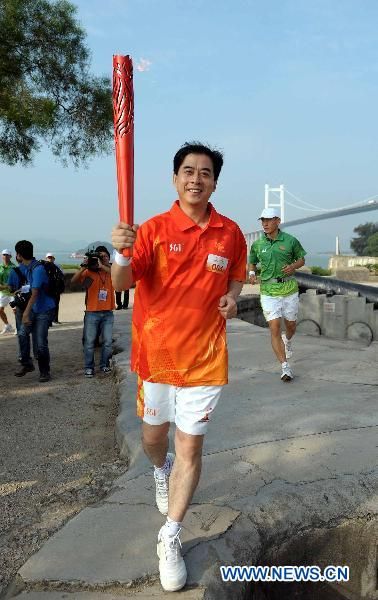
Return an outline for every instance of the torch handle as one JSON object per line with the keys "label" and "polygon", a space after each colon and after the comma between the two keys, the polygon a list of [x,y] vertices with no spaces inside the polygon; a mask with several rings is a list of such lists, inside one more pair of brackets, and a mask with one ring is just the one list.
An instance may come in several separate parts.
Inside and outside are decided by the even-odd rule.
{"label": "torch handle", "polygon": [[[113,60],[113,100],[114,128],[117,174],[119,215],[121,221],[130,225],[134,225],[134,104],[133,81],[133,68],[130,56],[114,55]],[[122,254],[126,257],[132,257],[132,248],[123,249]]]}

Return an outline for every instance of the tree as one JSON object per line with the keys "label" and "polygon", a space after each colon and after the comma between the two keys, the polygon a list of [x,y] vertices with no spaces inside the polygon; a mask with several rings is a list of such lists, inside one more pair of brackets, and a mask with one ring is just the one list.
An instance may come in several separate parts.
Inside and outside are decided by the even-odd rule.
{"label": "tree", "polygon": [[352,239],[350,245],[352,249],[359,256],[367,255],[368,253],[367,247],[369,237],[375,234],[378,230],[378,223],[367,222],[369,223],[361,224],[352,230],[360,236]]}
{"label": "tree", "polygon": [[378,232],[376,232],[368,238],[367,245],[367,254],[370,256],[377,256],[378,258]]}
{"label": "tree", "polygon": [[43,141],[49,145],[53,153],[65,163],[71,160],[76,167],[95,154],[110,152],[112,139],[112,112],[110,78],[91,76],[89,72],[89,51],[85,45],[85,33],[76,20],[76,8],[68,0],[0,0],[0,161],[13,165],[18,163],[29,164]]}

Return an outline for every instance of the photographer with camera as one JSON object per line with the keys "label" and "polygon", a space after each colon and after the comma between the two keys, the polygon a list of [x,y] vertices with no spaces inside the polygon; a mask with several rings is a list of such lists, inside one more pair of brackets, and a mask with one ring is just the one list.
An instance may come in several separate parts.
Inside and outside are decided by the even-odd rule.
{"label": "photographer with camera", "polygon": [[111,371],[109,364],[112,353],[112,336],[114,316],[113,311],[115,306],[114,291],[111,280],[110,254],[105,246],[99,246],[93,251],[87,252],[78,272],[72,278],[71,283],[81,283],[86,291],[85,303],[86,307],[84,322],[83,338],[84,342],[84,358],[85,364],[84,375],[89,378],[94,377],[94,351],[96,338],[101,335],[103,339],[99,369],[103,373],[108,375]]}
{"label": "photographer with camera", "polygon": [[55,313],[55,301],[47,292],[49,282],[47,274],[42,264],[33,257],[33,244],[26,240],[21,240],[15,245],[16,257],[17,261],[23,265],[26,271],[27,284],[20,299],[24,299],[26,305],[23,310],[21,327],[18,334],[21,353],[21,367],[14,375],[20,377],[35,370],[30,353],[30,333],[32,336],[34,354],[37,358],[40,373],[39,382],[48,382],[50,378],[50,357],[48,345],[48,330]]}

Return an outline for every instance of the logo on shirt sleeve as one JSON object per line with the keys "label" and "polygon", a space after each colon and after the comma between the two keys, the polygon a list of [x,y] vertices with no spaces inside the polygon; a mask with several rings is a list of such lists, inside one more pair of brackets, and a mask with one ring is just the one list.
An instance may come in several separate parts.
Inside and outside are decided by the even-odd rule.
{"label": "logo on shirt sleeve", "polygon": [[226,271],[228,263],[228,259],[224,257],[212,254],[209,254],[207,260],[206,269],[209,271],[217,273],[223,273]]}

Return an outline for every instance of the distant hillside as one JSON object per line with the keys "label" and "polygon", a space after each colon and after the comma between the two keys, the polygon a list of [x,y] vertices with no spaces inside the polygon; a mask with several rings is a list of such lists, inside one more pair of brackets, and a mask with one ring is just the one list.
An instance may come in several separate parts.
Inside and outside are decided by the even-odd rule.
{"label": "distant hillside", "polygon": [[96,247],[101,245],[106,247],[111,255],[112,255],[113,251],[113,247],[110,243],[103,241],[94,241],[86,246],[86,247],[80,249],[75,252],[78,254],[84,254],[88,251],[90,250],[94,250]]}

